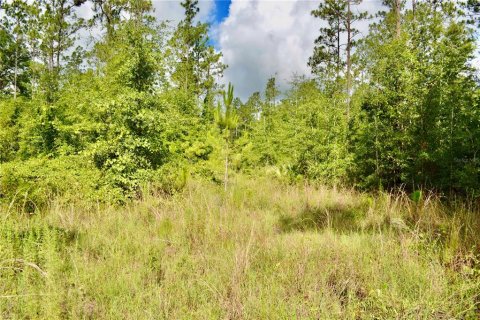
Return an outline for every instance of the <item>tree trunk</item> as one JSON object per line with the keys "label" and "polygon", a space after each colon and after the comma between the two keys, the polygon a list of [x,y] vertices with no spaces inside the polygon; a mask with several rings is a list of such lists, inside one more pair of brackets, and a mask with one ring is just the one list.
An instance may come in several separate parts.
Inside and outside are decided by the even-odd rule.
{"label": "tree trunk", "polygon": [[415,22],[416,5],[416,0],[412,0],[412,6],[413,18]]}
{"label": "tree trunk", "polygon": [[375,155],[376,175],[377,179],[379,176],[379,159],[378,140],[378,127],[377,114],[375,114]]}
{"label": "tree trunk", "polygon": [[395,0],[395,7],[396,25],[396,38],[399,38],[401,34],[401,0]]}
{"label": "tree trunk", "polygon": [[338,16],[337,27],[337,52],[336,63],[337,71],[336,69],[337,77],[337,82],[340,77],[341,63],[340,49],[341,47],[340,43],[341,27],[340,16]]}
{"label": "tree trunk", "polygon": [[229,150],[228,141],[226,144],[226,148],[225,165],[225,169],[224,184],[224,188],[225,192],[227,191],[228,181],[228,160]]}
{"label": "tree trunk", "polygon": [[17,96],[17,86],[18,68],[18,39],[17,41],[15,51],[15,62],[14,79],[14,100],[16,100]]}
{"label": "tree trunk", "polygon": [[352,29],[351,25],[352,21],[351,2],[351,0],[347,0],[347,19],[346,23],[347,39],[346,53],[347,75],[346,74],[347,82],[347,118],[349,121],[350,115],[350,105],[351,77],[351,59],[352,37]]}
{"label": "tree trunk", "polygon": [[454,116],[454,105],[453,103],[451,107],[450,124],[450,153],[449,158],[450,158],[449,179],[449,187],[450,195],[452,194],[453,190],[452,186],[453,184],[453,175],[454,155],[454,147],[453,149],[454,143],[453,130],[455,117]]}

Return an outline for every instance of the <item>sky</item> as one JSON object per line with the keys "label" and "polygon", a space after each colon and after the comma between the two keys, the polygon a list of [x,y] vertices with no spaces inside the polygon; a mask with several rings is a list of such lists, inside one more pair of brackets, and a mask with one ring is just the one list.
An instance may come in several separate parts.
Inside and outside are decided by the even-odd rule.
{"label": "sky", "polygon": [[[319,1],[300,0],[227,0],[225,1],[216,1],[212,7],[214,20],[212,22],[212,34],[216,48],[223,52],[224,62],[229,66],[222,80],[225,83],[232,82],[239,97],[245,99],[255,91],[263,91],[268,78],[275,76],[281,91],[286,90],[290,81],[294,75],[310,75],[310,70],[307,65],[308,59],[313,51],[314,42],[322,22],[310,15],[311,11],[318,7]],[[355,10],[375,12],[382,8],[381,0],[364,0],[362,5]],[[368,30],[368,21],[356,27],[365,34]]]}

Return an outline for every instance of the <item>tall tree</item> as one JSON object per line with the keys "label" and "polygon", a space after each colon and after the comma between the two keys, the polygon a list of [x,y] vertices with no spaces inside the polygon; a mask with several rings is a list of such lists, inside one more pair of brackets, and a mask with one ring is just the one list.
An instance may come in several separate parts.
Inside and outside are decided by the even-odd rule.
{"label": "tall tree", "polygon": [[396,24],[396,37],[399,38],[401,34],[401,9],[402,3],[401,5],[401,0],[395,0],[395,4],[394,6],[395,10]]}
{"label": "tall tree", "polygon": [[226,66],[221,61],[222,54],[216,51],[209,43],[209,39],[208,35],[209,25],[205,23],[195,22],[195,18],[199,12],[198,0],[185,0],[180,3],[185,10],[185,17],[178,25],[170,41],[170,55],[173,61],[172,62],[171,78],[175,85],[186,92],[193,94],[199,98],[203,98],[207,106],[213,103],[214,92],[217,86],[215,77],[221,77]]}
{"label": "tall tree", "polygon": [[78,36],[78,32],[84,25],[84,20],[78,17],[76,13],[75,8],[82,5],[87,0],[39,0],[39,9],[38,14],[39,26],[40,49],[41,57],[44,63],[45,69],[42,79],[43,88],[46,101],[50,103],[56,99],[56,94],[59,88],[60,77],[62,69],[62,64],[67,57],[68,52],[75,43]]}
{"label": "tall tree", "polygon": [[478,0],[465,0],[464,4],[463,5],[467,11],[466,15],[470,24],[476,24],[479,28],[480,26],[480,1]]}
{"label": "tall tree", "polygon": [[343,69],[344,62],[341,56],[341,35],[345,32],[345,28],[343,19],[346,11],[346,1],[327,0],[319,4],[319,7],[311,12],[313,16],[327,22],[329,26],[320,28],[320,33],[316,40],[313,54],[309,59],[308,65],[311,67],[314,74],[320,74],[325,73],[329,74],[333,71],[338,77]]}
{"label": "tall tree", "polygon": [[267,82],[265,92],[265,102],[269,108],[273,107],[275,106],[277,101],[276,100],[279,95],[279,90],[276,84],[276,77],[272,77],[267,80]]}
{"label": "tall tree", "polygon": [[406,183],[410,188],[423,187],[432,187],[443,190],[465,190],[476,184],[472,180],[477,179],[478,164],[474,160],[478,151],[477,142],[479,129],[478,124],[475,77],[470,65],[474,55],[475,47],[473,34],[452,2],[446,1],[442,4],[425,2],[417,4],[415,16],[408,12],[404,17],[401,39],[396,38],[395,25],[391,19],[375,25],[360,50],[364,52],[364,61],[369,81],[362,100],[361,114],[357,120],[359,127],[354,141],[357,166],[363,169],[355,174],[365,183],[393,187]]}
{"label": "tall tree", "polygon": [[107,36],[110,37],[113,35],[115,29],[121,20],[122,14],[128,7],[128,0],[92,0],[93,3],[94,15],[91,23],[100,22],[102,26],[106,29]]}
{"label": "tall tree", "polygon": [[357,6],[363,1],[359,0],[327,0],[324,2],[320,3],[318,8],[312,11],[313,16],[327,22],[328,26],[320,28],[320,35],[315,41],[315,45],[313,54],[310,58],[308,63],[311,68],[313,73],[317,75],[327,74],[327,79],[332,78],[333,74],[337,80],[343,74],[346,79],[347,111],[347,117],[349,117],[350,109],[350,99],[352,83],[352,56],[353,50],[357,43],[355,39],[359,34],[359,30],[354,27],[356,23],[367,18],[368,12],[354,12],[353,7]]}
{"label": "tall tree", "polygon": [[24,1],[19,0],[15,0],[11,2],[0,3],[0,9],[5,11],[0,23],[0,41],[2,49],[0,53],[0,90],[5,91],[13,91],[14,100],[18,94],[25,94],[28,86],[28,74],[30,67],[31,55],[28,49],[28,44],[29,31],[32,27],[32,22],[30,18],[32,13],[33,7],[29,5]]}
{"label": "tall tree", "polygon": [[245,103],[241,103],[237,111],[239,118],[239,126],[240,132],[242,132],[250,130],[253,123],[257,118],[261,109],[261,105],[262,103],[261,98],[259,92],[254,92],[248,99]]}
{"label": "tall tree", "polygon": [[380,16],[385,24],[392,26],[392,34],[394,34],[394,38],[398,39],[401,35],[402,27],[402,10],[405,4],[405,0],[384,0],[383,5],[387,6],[390,10],[390,12],[381,11],[377,16]]}

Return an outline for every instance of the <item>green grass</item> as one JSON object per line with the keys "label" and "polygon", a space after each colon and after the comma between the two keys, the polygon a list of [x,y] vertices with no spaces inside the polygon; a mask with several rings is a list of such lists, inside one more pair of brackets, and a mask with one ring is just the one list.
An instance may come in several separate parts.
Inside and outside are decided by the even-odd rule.
{"label": "green grass", "polygon": [[226,194],[219,185],[191,180],[183,192],[174,196],[163,196],[147,191],[142,199],[122,207],[53,201],[45,211],[32,216],[3,207],[0,235],[0,316],[6,319],[326,319],[479,319],[480,281],[478,258],[478,215],[459,206],[454,210],[431,198],[419,204],[411,202],[407,196],[380,195],[373,197],[352,191],[309,186],[287,186],[263,178],[254,180],[237,176]]}

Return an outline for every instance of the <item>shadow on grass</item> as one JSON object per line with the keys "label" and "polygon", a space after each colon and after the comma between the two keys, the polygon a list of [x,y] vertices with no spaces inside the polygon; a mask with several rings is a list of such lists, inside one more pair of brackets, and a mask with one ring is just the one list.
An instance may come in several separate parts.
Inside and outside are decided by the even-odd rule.
{"label": "shadow on grass", "polygon": [[365,215],[365,211],[366,209],[361,206],[350,206],[342,204],[333,204],[320,207],[307,206],[298,214],[294,216],[282,215],[279,220],[279,227],[282,232],[316,230],[320,230],[330,228],[340,232],[346,232],[357,231],[360,229],[359,222]]}

